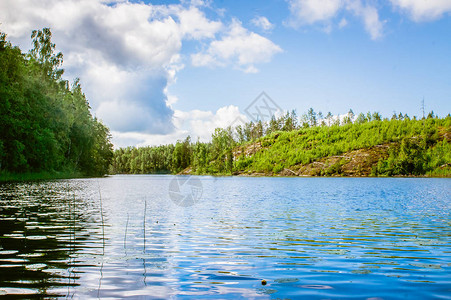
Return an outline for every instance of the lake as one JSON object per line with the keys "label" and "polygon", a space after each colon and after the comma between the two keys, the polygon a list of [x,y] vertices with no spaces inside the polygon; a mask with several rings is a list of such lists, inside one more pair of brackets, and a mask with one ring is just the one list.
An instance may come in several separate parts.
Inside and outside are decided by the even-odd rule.
{"label": "lake", "polygon": [[345,299],[451,299],[451,180],[418,178],[321,178],[207,177],[156,175],[120,175],[96,179],[82,179],[0,184],[0,294],[76,298],[186,298],[267,299],[272,298]]}

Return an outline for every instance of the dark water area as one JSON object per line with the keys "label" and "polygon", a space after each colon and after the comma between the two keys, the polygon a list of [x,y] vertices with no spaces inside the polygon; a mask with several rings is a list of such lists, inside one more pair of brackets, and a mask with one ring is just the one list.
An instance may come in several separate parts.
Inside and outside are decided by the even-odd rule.
{"label": "dark water area", "polygon": [[82,179],[0,184],[0,294],[27,298],[36,297],[93,298],[222,299],[451,299],[451,179],[399,178],[254,178],[232,177],[178,177],[166,175],[127,175],[95,179]]}

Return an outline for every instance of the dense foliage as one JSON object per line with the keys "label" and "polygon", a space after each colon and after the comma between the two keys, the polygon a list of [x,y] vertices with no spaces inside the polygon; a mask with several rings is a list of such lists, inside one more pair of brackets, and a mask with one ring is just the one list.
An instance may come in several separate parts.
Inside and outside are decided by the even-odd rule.
{"label": "dense foliage", "polygon": [[[377,166],[374,170],[372,175],[421,175],[432,172],[444,164],[451,163],[451,158],[449,154],[451,149],[449,142],[444,139],[438,132],[450,131],[451,123],[451,118],[441,119],[412,120],[408,119],[400,120],[385,120],[341,125],[343,126],[321,126],[276,134],[271,135],[261,139],[261,150],[250,156],[240,156],[236,162],[237,169],[248,169],[258,172],[272,172],[277,173],[294,165],[311,163],[321,158],[339,155],[353,150],[369,148],[378,145],[388,144],[390,155],[388,159],[381,157]],[[442,151],[448,155],[441,155]]]}
{"label": "dense foliage", "polygon": [[[247,123],[236,128],[216,129],[209,143],[191,142],[189,137],[184,141],[179,141],[174,145],[119,149],[115,151],[112,169],[113,173],[156,173],[160,172],[177,173],[188,167],[191,174],[221,174],[254,173],[276,174],[287,168],[311,163],[325,157],[335,156],[357,149],[366,149],[378,145],[387,145],[389,150],[386,156],[377,157],[370,176],[416,175],[428,175],[449,176],[451,163],[451,117],[438,118],[431,112],[428,117],[420,120],[401,114],[383,119],[379,113],[371,113],[355,115],[351,110],[342,118],[333,117],[330,112],[325,116],[310,109],[299,119],[294,111],[278,118],[274,118],[268,122]],[[340,174],[338,165],[320,174],[325,175]]]}
{"label": "dense foliage", "polygon": [[63,70],[59,68],[62,63],[63,57],[61,53],[55,53],[55,45],[51,41],[51,31],[47,28],[32,33],[33,49],[27,54],[22,53],[20,49],[11,45],[7,40],[5,33],[0,33],[0,172],[4,175],[8,173],[41,172],[49,172],[62,171],[72,173],[79,172],[85,175],[103,175],[107,172],[113,155],[109,129],[91,115],[88,102],[82,91],[78,79],[71,86],[67,81],[62,79]]}

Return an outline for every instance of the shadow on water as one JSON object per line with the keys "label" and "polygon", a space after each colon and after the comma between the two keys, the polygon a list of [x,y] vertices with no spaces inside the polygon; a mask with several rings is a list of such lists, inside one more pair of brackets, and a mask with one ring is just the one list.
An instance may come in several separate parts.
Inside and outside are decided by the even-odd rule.
{"label": "shadow on water", "polygon": [[52,182],[42,182],[38,183],[16,183],[2,184],[0,194],[0,292],[10,295],[19,295],[29,297],[36,295],[69,296],[73,293],[72,288],[78,286],[77,280],[80,276],[77,267],[79,260],[77,253],[87,247],[95,248],[101,247],[96,240],[96,224],[92,222],[97,218],[91,214],[97,213],[87,209],[82,200],[76,198],[77,189],[68,182],[64,184],[56,184]]}

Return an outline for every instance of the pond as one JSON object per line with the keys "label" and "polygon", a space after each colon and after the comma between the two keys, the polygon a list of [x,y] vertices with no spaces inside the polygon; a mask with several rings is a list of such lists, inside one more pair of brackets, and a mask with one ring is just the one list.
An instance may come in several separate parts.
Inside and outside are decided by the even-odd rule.
{"label": "pond", "polygon": [[154,175],[119,175],[96,179],[82,179],[0,184],[0,295],[8,295],[87,298],[149,298],[154,299],[217,298],[235,299],[307,298],[404,299],[451,299],[451,181],[447,179],[403,178],[319,178],[209,177]]}

